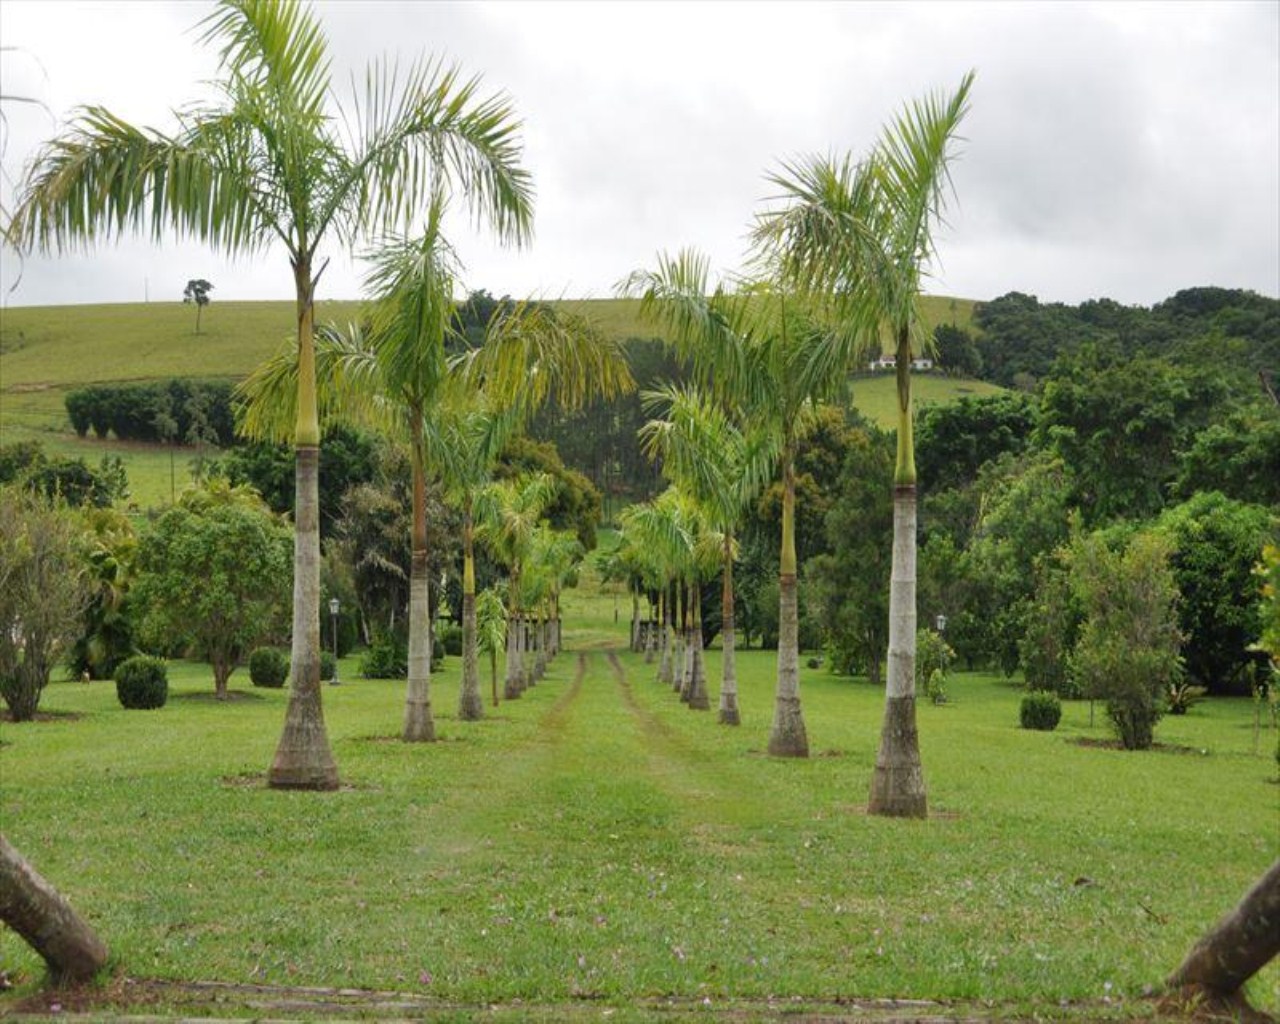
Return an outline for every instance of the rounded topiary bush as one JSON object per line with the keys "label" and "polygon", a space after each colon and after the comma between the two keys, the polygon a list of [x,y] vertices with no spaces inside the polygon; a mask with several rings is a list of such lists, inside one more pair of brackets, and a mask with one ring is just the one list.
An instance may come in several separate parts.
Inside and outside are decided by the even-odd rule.
{"label": "rounded topiary bush", "polygon": [[1023,698],[1020,709],[1020,720],[1023,728],[1044,731],[1054,731],[1060,720],[1062,711],[1060,698],[1055,694],[1045,691],[1037,691],[1028,694]]}
{"label": "rounded topiary bush", "polygon": [[168,687],[166,664],[161,658],[145,655],[139,655],[127,659],[118,666],[115,673],[117,696],[122,706],[128,709],[150,709],[163,707],[167,701]]}
{"label": "rounded topiary bush", "polygon": [[272,647],[262,647],[254,650],[249,657],[249,672],[252,683],[257,687],[278,688],[283,686],[288,676],[290,668],[289,654],[281,649]]}
{"label": "rounded topiary bush", "polygon": [[322,682],[327,682],[335,678],[336,670],[336,660],[332,652],[328,651],[322,651],[320,657],[320,678]]}

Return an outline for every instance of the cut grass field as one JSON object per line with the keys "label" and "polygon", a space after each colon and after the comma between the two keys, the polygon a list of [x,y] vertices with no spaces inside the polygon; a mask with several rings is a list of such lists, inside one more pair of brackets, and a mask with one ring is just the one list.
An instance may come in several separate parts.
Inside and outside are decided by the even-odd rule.
{"label": "cut grass field", "polygon": [[[166,1013],[216,999],[196,982],[368,989],[463,1013],[494,1005],[545,1019],[672,1003],[700,1016],[726,1010],[730,1018],[880,998],[938,1000],[937,1014],[978,1006],[985,1017],[1128,1019],[1150,1012],[1140,998],[1176,965],[1198,935],[1231,906],[1277,854],[1274,734],[1255,755],[1250,702],[1215,699],[1159,726],[1160,751],[1130,754],[1077,742],[1106,736],[1084,703],[1071,704],[1054,734],[1017,728],[1018,686],[985,674],[955,676],[949,705],[920,707],[921,742],[933,814],[925,823],[868,818],[864,809],[884,698],[865,684],[805,668],[802,689],[814,757],[805,761],[776,761],[763,755],[772,708],[773,655],[744,651],[739,660],[743,726],[730,730],[680,704],[639,656],[621,651],[627,606],[615,626],[610,597],[572,593],[566,613],[567,650],[539,686],[475,724],[456,721],[458,659],[432,680],[441,743],[409,746],[398,742],[403,683],[355,680],[354,658],[341,663],[345,686],[325,688],[326,717],[345,787],[335,794],[269,792],[262,783],[281,725],[286,693],[251,689],[243,669],[231,678],[238,700],[216,704],[207,666],[174,663],[170,704],[154,712],[122,711],[109,684],[54,683],[42,703],[51,720],[2,728],[0,813],[7,835],[74,903],[111,945],[116,975],[170,982],[159,997],[144,986],[108,985],[118,1011],[147,991]],[[41,966],[11,933],[0,934],[0,960],[19,988],[0,1000],[0,1016],[33,991]],[[1257,1005],[1280,1009],[1280,965],[1271,964],[1250,988]],[[217,996],[217,1015],[250,1014],[241,989]],[[715,690],[720,660],[711,651],[709,669]]]}

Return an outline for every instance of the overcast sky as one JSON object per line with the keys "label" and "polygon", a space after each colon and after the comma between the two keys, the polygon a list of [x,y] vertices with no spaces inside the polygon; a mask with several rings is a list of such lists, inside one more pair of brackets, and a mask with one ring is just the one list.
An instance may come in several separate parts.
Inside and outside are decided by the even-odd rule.
{"label": "overcast sky", "polygon": [[[518,253],[499,250],[459,216],[450,233],[465,262],[467,287],[520,296],[607,297],[618,280],[662,251],[696,245],[726,272],[740,266],[748,221],[770,192],[763,175],[782,159],[812,152],[864,152],[902,102],[931,90],[953,88],[968,68],[978,71],[953,201],[929,292],[982,299],[1016,290],[1071,303],[1101,296],[1148,306],[1185,287],[1210,284],[1280,294],[1280,3],[733,3],[521,3],[335,2],[318,3],[341,93],[372,56],[439,54],[512,97],[524,122],[525,158],[537,187],[536,242]],[[170,110],[205,96],[217,66],[192,29],[211,7],[201,2],[93,3],[1,0],[0,41],[0,92],[39,98],[48,108],[5,103],[5,177],[16,180],[39,142],[53,134],[78,104],[101,104],[131,122],[171,128]],[[3,252],[0,279],[7,305],[178,300],[187,279],[203,276],[214,284],[213,300],[293,298],[285,253],[231,263],[197,244],[154,245],[134,239],[100,246],[89,256],[26,259],[17,290],[8,291],[20,268],[12,252]],[[333,244],[320,298],[354,298],[360,293],[361,270]]]}

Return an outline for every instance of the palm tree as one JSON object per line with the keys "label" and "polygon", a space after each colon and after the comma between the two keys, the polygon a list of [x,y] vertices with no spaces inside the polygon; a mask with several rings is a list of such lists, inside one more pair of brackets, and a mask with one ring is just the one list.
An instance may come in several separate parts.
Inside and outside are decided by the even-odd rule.
{"label": "palm tree", "polygon": [[673,258],[660,257],[657,270],[633,273],[623,289],[641,296],[641,313],[665,326],[677,349],[692,364],[696,379],[737,420],[750,423],[771,441],[783,487],[779,584],[779,635],[775,708],[768,749],[773,756],[808,757],[808,743],[799,694],[797,563],[795,543],[795,456],[815,404],[843,393],[846,371],[856,354],[844,332],[819,330],[811,317],[810,305],[769,274],[736,282],[736,291],[721,283],[711,288],[706,257],[686,251]]}
{"label": "palm tree", "polygon": [[[409,440],[413,481],[413,533],[410,590],[409,666],[403,739],[428,742],[435,737],[430,704],[430,645],[425,507],[427,476],[434,471],[463,514],[463,684],[460,694],[460,716],[467,721],[482,717],[476,662],[474,619],[467,601],[474,596],[473,508],[476,491],[487,481],[503,447],[541,401],[553,398],[570,408],[598,392],[611,396],[632,385],[619,344],[604,338],[579,317],[559,315],[535,303],[512,304],[490,320],[482,347],[449,362],[445,342],[455,334],[453,293],[459,270],[449,245],[440,234],[440,204],[433,201],[425,233],[413,241],[391,241],[371,256],[374,268],[365,283],[377,294],[368,329],[354,324],[342,331],[326,324],[317,330],[316,372],[322,412],[361,419],[399,432]],[[241,428],[252,436],[281,437],[289,421],[297,362],[285,351],[261,366],[238,391],[247,400]],[[520,375],[541,372],[543,387],[505,396],[507,405],[499,405],[485,384]]]}
{"label": "palm tree", "polygon": [[499,702],[496,659],[498,650],[503,646],[507,633],[507,615],[500,596],[495,589],[485,589],[477,595],[474,603],[476,623],[475,637],[478,648],[489,654],[491,674],[492,700],[494,708],[498,706]]}
{"label": "palm tree", "polygon": [[958,127],[966,113],[973,74],[968,73],[950,98],[939,93],[911,103],[885,128],[870,155],[861,163],[817,157],[785,168],[773,177],[785,203],[762,217],[755,235],[767,257],[780,264],[786,277],[829,302],[829,311],[846,326],[845,337],[891,335],[896,357],[898,429],[894,489],[894,523],[886,709],[870,797],[870,812],[884,815],[922,817],[928,813],[915,718],[916,554],[916,471],[914,463],[910,363],[926,342],[916,311],[925,269],[935,254],[933,231],[945,205]]}
{"label": "palm tree", "polygon": [[293,272],[297,324],[296,481],[292,686],[283,732],[268,775],[269,785],[279,788],[335,789],[339,779],[325,730],[320,698],[318,456],[320,434],[315,385],[314,298],[324,264],[314,265],[325,241],[348,245],[357,238],[409,225],[427,200],[460,187],[476,215],[489,220],[501,240],[520,242],[530,237],[533,195],[530,176],[520,165],[519,124],[506,97],[479,98],[478,82],[434,61],[417,63],[404,75],[390,62],[372,64],[340,121],[329,116],[334,97],[325,34],[309,8],[276,0],[222,0],[204,24],[203,41],[220,47],[221,104],[180,112],[175,135],[132,126],[101,107],[85,107],[67,132],[46,144],[30,169],[8,235],[17,246],[59,250],[107,236],[148,229],[158,241],[169,229],[205,240],[229,252],[258,252],[277,242],[285,246]]}
{"label": "palm tree", "polygon": [[644,396],[651,410],[665,412],[664,418],[650,420],[641,430],[641,439],[650,458],[661,458],[664,473],[692,495],[701,508],[711,529],[722,535],[722,674],[719,708],[719,722],[734,726],[741,723],[737,701],[735,611],[733,583],[734,532],[750,503],[754,500],[769,475],[776,457],[767,435],[748,437],[710,397],[696,389],[669,385]]}
{"label": "palm tree", "polygon": [[500,563],[508,569],[509,594],[507,663],[504,691],[505,699],[517,699],[529,683],[523,656],[527,627],[523,617],[522,590],[522,571],[539,524],[555,496],[557,483],[545,473],[492,483],[480,492],[476,500],[477,535]]}

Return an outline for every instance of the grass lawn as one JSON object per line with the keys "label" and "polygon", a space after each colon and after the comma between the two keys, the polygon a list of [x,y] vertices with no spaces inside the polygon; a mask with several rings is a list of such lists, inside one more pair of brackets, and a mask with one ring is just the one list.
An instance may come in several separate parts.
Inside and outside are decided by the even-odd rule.
{"label": "grass lawn", "polygon": [[[803,693],[813,758],[786,762],[763,756],[772,708],[773,655],[754,651],[740,655],[742,727],[730,730],[680,704],[637,654],[608,652],[626,632],[627,601],[615,627],[611,599],[572,594],[566,609],[566,650],[540,685],[473,724],[455,720],[459,660],[432,681],[440,743],[410,747],[397,741],[404,684],[357,680],[354,658],[342,663],[343,687],[325,687],[326,718],[345,787],[335,794],[272,793],[262,783],[282,722],[286,692],[251,689],[244,669],[231,678],[237,700],[216,704],[207,666],[174,663],[170,704],[154,712],[123,711],[110,684],[53,683],[41,704],[54,718],[0,732],[0,818],[8,838],[92,921],[111,947],[117,971],[132,978],[362,988],[411,993],[455,1006],[568,1007],[585,1013],[673,997],[686,1007],[736,1008],[882,997],[994,1002],[997,1014],[1032,1007],[1085,1020],[1143,1011],[1135,1001],[1178,963],[1196,937],[1233,904],[1278,853],[1275,736],[1254,753],[1250,702],[1218,699],[1161,723],[1157,738],[1171,749],[1135,755],[1076,743],[1106,734],[1074,703],[1054,734],[1017,729],[1018,687],[986,674],[961,674],[951,681],[952,704],[920,707],[921,740],[933,815],[926,823],[882,820],[864,814],[883,698],[867,685],[804,668]],[[0,1016],[39,981],[40,963],[11,932],[0,932],[0,960],[18,989],[0,1000]],[[1256,1005],[1280,1009],[1280,965],[1271,964],[1250,990]],[[718,690],[718,651],[708,656],[713,693]]]}

